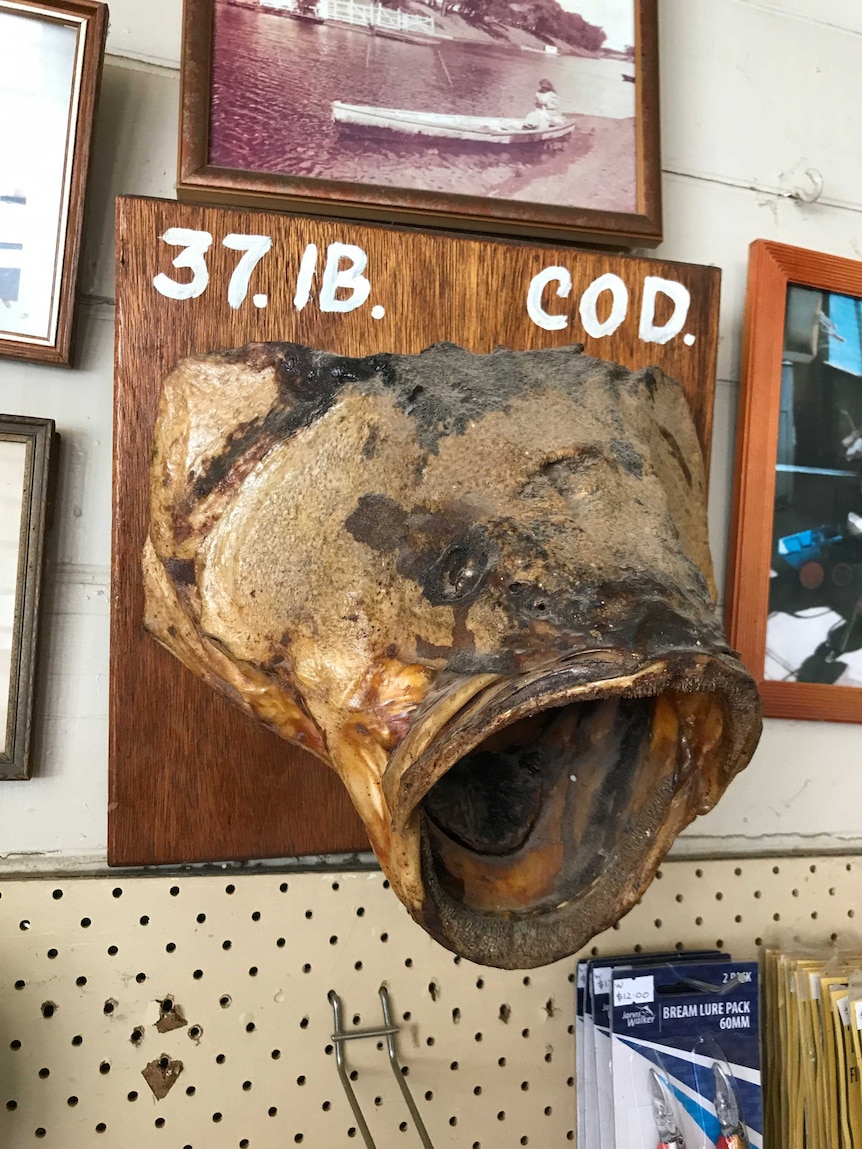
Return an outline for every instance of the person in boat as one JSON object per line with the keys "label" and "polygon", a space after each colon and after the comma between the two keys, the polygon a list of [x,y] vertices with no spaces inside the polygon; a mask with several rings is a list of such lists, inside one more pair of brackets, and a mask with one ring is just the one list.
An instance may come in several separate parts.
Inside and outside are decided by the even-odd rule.
{"label": "person in boat", "polygon": [[524,120],[524,127],[532,129],[546,129],[565,122],[560,110],[560,100],[553,84],[548,78],[540,79],[535,96],[535,107]]}

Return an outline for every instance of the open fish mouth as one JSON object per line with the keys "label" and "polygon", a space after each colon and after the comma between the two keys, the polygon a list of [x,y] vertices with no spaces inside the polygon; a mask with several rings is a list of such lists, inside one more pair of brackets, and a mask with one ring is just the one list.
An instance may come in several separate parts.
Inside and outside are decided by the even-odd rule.
{"label": "open fish mouth", "polygon": [[735,773],[747,762],[757,738],[757,693],[731,652],[710,656],[695,649],[668,653],[634,669],[631,656],[611,650],[578,655],[522,677],[454,683],[424,709],[388,766],[383,782],[395,830],[418,856],[423,897],[411,912],[439,942],[473,961],[510,968],[530,968],[571,954],[627,911],[637,901],[675,837],[696,815],[710,809]]}

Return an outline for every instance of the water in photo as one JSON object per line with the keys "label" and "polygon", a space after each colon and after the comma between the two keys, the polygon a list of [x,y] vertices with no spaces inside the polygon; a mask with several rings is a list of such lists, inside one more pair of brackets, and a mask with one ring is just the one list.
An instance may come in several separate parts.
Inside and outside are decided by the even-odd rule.
{"label": "water in photo", "polygon": [[216,0],[209,162],[223,167],[394,188],[624,212],[637,210],[635,27],[634,0],[542,0],[528,4],[496,0],[392,0],[388,3],[324,0]]}

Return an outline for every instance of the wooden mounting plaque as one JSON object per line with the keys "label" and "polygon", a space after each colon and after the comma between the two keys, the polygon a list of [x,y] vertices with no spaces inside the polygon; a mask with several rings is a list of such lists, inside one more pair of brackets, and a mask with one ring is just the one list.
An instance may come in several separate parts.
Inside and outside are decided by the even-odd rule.
{"label": "wooden mounting plaque", "polygon": [[364,830],[336,776],[309,755],[252,722],[198,679],[144,631],[140,556],[147,531],[150,442],[161,382],[178,360],[189,354],[269,340],[295,341],[344,354],[411,353],[444,339],[481,352],[502,344],[519,350],[584,342],[586,352],[634,368],[654,364],[683,383],[706,456],[711,437],[720,272],[712,268],[600,253],[357,224],[127,197],[117,201],[117,316],[111,638],[109,862],[115,866],[288,856],[368,848]]}

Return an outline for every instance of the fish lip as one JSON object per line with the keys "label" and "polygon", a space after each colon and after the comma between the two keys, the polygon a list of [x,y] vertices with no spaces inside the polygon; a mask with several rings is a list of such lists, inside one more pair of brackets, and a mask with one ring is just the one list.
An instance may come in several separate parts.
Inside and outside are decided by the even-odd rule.
{"label": "fish lip", "polygon": [[[639,899],[678,833],[699,813],[711,807],[734,775],[746,765],[760,736],[759,700],[755,684],[732,651],[725,647],[706,650],[695,646],[659,651],[644,659],[612,648],[579,653],[519,676],[495,677],[467,696],[464,705],[423,739],[426,748],[418,755],[393,756],[384,781],[395,834],[413,850],[414,865],[421,874],[421,901],[410,910],[438,942],[471,961],[502,968],[532,968],[569,956],[617,920]],[[472,908],[454,898],[436,873],[432,836],[421,801],[443,774],[490,735],[524,717],[553,707],[617,695],[631,698],[655,696],[667,690],[715,694],[725,701],[728,737],[718,761],[702,762],[678,784],[657,786],[642,809],[629,822],[598,877],[571,892],[557,904],[502,911]],[[423,718],[433,726],[435,706]]]}
{"label": "fish lip", "polygon": [[[462,758],[492,734],[527,716],[555,707],[611,696],[646,697],[670,689],[711,691],[728,678],[745,682],[749,678],[730,647],[707,651],[695,645],[669,648],[641,659],[619,648],[599,647],[558,658],[519,675],[485,675],[456,681],[414,724],[411,734],[394,752],[384,774],[383,786],[395,830],[404,833],[418,805],[440,778]],[[454,693],[463,693],[463,704],[455,713],[447,703]],[[413,752],[418,742],[423,748],[419,754]]]}

